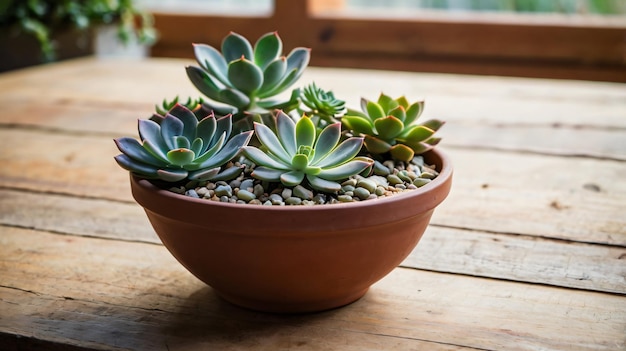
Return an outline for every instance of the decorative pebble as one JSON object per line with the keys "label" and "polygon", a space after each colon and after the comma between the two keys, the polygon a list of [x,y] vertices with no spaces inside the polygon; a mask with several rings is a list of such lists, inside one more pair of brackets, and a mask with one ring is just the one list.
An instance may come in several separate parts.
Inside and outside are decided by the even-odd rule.
{"label": "decorative pebble", "polygon": [[196,193],[201,197],[203,197],[210,191],[205,187],[200,187],[196,189]]}
{"label": "decorative pebble", "polygon": [[317,204],[322,204],[326,203],[326,195],[321,193],[316,195],[313,198],[313,202]]}
{"label": "decorative pebble", "polygon": [[382,186],[378,186],[376,189],[375,194],[379,196],[381,196],[385,195],[386,191],[386,187]]}
{"label": "decorative pebble", "polygon": [[282,203],[283,203],[283,199],[281,195],[275,194],[271,194],[269,197],[269,201],[274,205],[278,205]]}
{"label": "decorative pebble", "polygon": [[[240,189],[244,189],[247,190],[254,187],[254,180],[250,179],[247,179],[240,182]],[[232,184],[231,185],[232,187]]]}
{"label": "decorative pebble", "polygon": [[254,193],[250,192],[247,190],[240,189],[237,193],[238,200],[239,199],[248,202],[252,200],[257,198],[256,197]]}
{"label": "decorative pebble", "polygon": [[406,170],[402,170],[397,173],[397,175],[402,181],[407,182],[412,182],[413,180],[408,176],[408,172]]}
{"label": "decorative pebble", "polygon": [[420,187],[427,184],[431,181],[430,179],[420,178],[416,178],[418,179],[414,180],[412,184],[419,188]]}
{"label": "decorative pebble", "polygon": [[347,180],[340,184],[343,186],[356,186],[357,182],[357,179],[352,178]]}
{"label": "decorative pebble", "polygon": [[227,185],[219,185],[215,190],[215,194],[218,196],[222,197],[223,196],[231,197],[233,193],[232,190],[231,186]]}
{"label": "decorative pebble", "polygon": [[363,179],[358,181],[357,186],[366,189],[368,192],[368,197],[370,192],[371,193],[375,192],[377,185],[373,180],[367,179]]}
{"label": "decorative pebble", "polygon": [[299,205],[302,203],[302,199],[298,197],[292,196],[285,199],[285,203],[289,205]]}
{"label": "decorative pebble", "polygon": [[386,176],[390,174],[391,172],[391,170],[389,168],[378,161],[374,161],[373,172],[376,175],[382,176]]}
{"label": "decorative pebble", "polygon": [[185,195],[186,195],[190,197],[196,198],[200,198],[200,197],[197,192],[193,189],[190,189],[186,191]]}
{"label": "decorative pebble", "polygon": [[[354,191],[354,196],[357,196],[359,199],[363,200],[367,199],[371,194],[371,192],[367,189],[363,187],[357,187]],[[375,187],[374,185],[374,189],[375,191]]]}
{"label": "decorative pebble", "polygon": [[354,191],[355,187],[355,186],[348,184],[343,186],[342,185],[341,192],[346,193],[346,192],[350,192]]}
{"label": "decorative pebble", "polygon": [[228,196],[220,196],[220,202],[228,202],[230,201],[230,197]]}
{"label": "decorative pebble", "polygon": [[282,191],[281,195],[283,199],[286,199],[292,196],[292,189],[288,188],[286,188]]}
{"label": "decorative pebble", "polygon": [[253,199],[249,201],[248,204],[255,205],[260,205],[263,203],[259,200],[257,199]]}
{"label": "decorative pebble", "polygon": [[387,179],[391,185],[403,184],[402,178],[401,180],[397,175],[391,174],[388,177],[387,175]]}
{"label": "decorative pebble", "polygon": [[339,202],[350,202],[354,201],[352,197],[353,196],[347,195],[339,195],[337,198]]}
{"label": "decorative pebble", "polygon": [[293,190],[292,192],[293,196],[295,196],[304,200],[310,200],[312,199],[314,195],[312,191],[305,188],[301,185],[297,185]]}
{"label": "decorative pebble", "polygon": [[260,184],[255,184],[253,188],[253,192],[257,198],[261,198],[265,193],[265,191],[262,185]]}

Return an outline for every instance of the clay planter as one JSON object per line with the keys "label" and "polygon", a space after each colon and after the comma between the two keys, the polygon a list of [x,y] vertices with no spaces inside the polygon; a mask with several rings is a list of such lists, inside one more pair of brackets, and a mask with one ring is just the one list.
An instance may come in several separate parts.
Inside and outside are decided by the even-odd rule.
{"label": "clay planter", "polygon": [[438,151],[431,151],[425,155],[427,163],[436,164],[440,174],[435,180],[421,188],[385,198],[354,203],[308,206],[270,206],[230,204],[192,198],[159,189],[148,181],[131,176],[132,193],[137,202],[144,207],[146,214],[163,243],[173,256],[195,276],[213,288],[217,294],[237,305],[261,311],[288,313],[319,311],[348,304],[362,297],[371,285],[385,276],[404,260],[417,244],[425,230],[435,207],[445,199],[451,186],[452,168],[448,158]]}

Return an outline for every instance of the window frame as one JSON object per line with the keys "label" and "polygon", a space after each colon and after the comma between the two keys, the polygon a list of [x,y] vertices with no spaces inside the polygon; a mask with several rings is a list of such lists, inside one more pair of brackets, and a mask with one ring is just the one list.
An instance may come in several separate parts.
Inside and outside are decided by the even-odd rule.
{"label": "window frame", "polygon": [[232,30],[252,39],[270,31],[278,31],[287,50],[297,46],[310,47],[313,51],[311,65],[317,66],[431,72],[572,79],[626,82],[626,25],[624,21],[598,21],[595,17],[570,19],[560,16],[546,17],[536,20],[520,17],[505,18],[500,15],[481,15],[474,18],[439,16],[428,12],[413,18],[389,15],[382,18],[360,15],[342,17],[323,10],[342,1],[312,1],[275,0],[273,13],[266,17],[257,17],[155,13],[155,24],[161,35],[159,42],[152,48],[152,56],[193,58],[190,43],[199,42],[219,47],[223,37]]}

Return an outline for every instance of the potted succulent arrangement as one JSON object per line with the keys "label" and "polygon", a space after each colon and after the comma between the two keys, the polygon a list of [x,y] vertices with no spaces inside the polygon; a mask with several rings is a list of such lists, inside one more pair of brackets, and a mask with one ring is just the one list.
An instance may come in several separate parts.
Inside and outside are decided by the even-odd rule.
{"label": "potted succulent arrangement", "polygon": [[424,232],[435,207],[445,199],[451,186],[452,168],[449,159],[434,147],[440,140],[432,135],[444,124],[439,120],[418,121],[425,104],[382,94],[375,100],[362,99],[360,110],[347,109],[343,101],[314,84],[290,90],[308,65],[311,50],[297,47],[285,57],[278,33],[266,33],[253,44],[241,35],[231,33],[223,40],[221,51],[208,45],[194,44],[194,51],[199,66],[185,67],[188,78],[206,98],[164,101],[150,118],[138,121],[139,140],[129,137],[114,139],[121,154],[114,158],[120,166],[129,171],[133,197],[144,209],[153,227],[166,247],[181,264],[225,299],[235,304],[257,310],[273,312],[311,312],[342,306],[362,297],[371,285],[389,273],[412,251]]}

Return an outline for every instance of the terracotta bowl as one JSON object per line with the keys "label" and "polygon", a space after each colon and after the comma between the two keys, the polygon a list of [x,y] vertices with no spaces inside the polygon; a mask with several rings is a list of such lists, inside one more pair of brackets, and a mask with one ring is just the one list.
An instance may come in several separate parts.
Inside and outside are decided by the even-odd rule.
{"label": "terracotta bowl", "polygon": [[452,169],[449,159],[439,151],[431,151],[425,155],[428,164],[436,164],[441,175],[424,187],[385,198],[353,203],[310,206],[263,206],[230,204],[191,198],[160,189],[148,181],[131,176],[132,195],[144,209],[157,234],[173,256],[195,276],[210,286],[223,298],[237,305],[260,311],[290,313],[318,311],[341,306],[353,302],[365,294],[370,286],[385,276],[404,260],[414,248],[425,231],[435,207],[445,199],[451,187]]}

